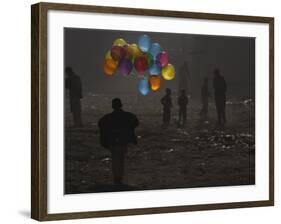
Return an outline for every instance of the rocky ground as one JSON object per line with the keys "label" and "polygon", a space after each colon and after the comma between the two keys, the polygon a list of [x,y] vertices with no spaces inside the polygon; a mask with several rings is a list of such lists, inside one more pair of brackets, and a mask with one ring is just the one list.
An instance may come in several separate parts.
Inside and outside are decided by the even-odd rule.
{"label": "rocky ground", "polygon": [[255,184],[255,150],[254,107],[252,101],[228,101],[227,106],[227,114],[228,122],[224,129],[217,127],[215,121],[215,106],[210,102],[209,122],[200,121],[200,104],[192,101],[188,108],[187,126],[181,129],[177,125],[177,108],[174,106],[171,124],[167,129],[161,128],[161,107],[159,103],[160,95],[156,94],[152,97],[144,99],[143,97],[122,97],[124,109],[135,113],[140,121],[140,126],[135,130],[138,137],[138,145],[129,145],[126,164],[125,185],[120,188],[113,185],[111,169],[111,154],[99,145],[99,136],[97,124],[99,118],[110,111],[111,96],[96,95],[89,93],[83,100],[83,114],[84,128],[73,128],[67,101],[66,100],[65,133],[65,193],[83,193],[128,190],[141,190],[219,186]]}

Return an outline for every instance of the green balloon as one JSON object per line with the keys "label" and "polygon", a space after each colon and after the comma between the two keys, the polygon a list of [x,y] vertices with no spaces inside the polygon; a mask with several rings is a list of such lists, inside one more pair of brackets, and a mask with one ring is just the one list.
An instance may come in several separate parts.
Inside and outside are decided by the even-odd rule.
{"label": "green balloon", "polygon": [[148,67],[151,67],[153,65],[154,59],[152,54],[151,53],[147,53],[146,55],[148,64]]}

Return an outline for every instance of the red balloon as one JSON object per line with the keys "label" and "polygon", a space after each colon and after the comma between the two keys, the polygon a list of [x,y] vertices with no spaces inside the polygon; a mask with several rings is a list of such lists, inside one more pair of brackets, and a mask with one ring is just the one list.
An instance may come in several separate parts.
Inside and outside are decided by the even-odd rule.
{"label": "red balloon", "polygon": [[131,45],[124,45],[123,47],[125,51],[124,59],[125,58],[131,60],[133,59],[134,53],[133,49],[129,46]]}
{"label": "red balloon", "polygon": [[144,56],[139,56],[141,57],[137,57],[134,62],[134,64],[136,71],[137,71],[141,74],[142,74],[147,70],[148,66],[148,62],[146,57]]}
{"label": "red balloon", "polygon": [[112,58],[116,61],[118,61],[124,58],[124,57],[126,53],[126,52],[123,46],[116,45],[112,47],[111,50],[111,54]]}

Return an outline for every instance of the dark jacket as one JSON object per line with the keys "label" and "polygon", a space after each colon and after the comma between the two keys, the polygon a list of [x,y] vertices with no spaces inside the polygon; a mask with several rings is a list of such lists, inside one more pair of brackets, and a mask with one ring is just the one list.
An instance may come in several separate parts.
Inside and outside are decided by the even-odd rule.
{"label": "dark jacket", "polygon": [[166,111],[170,111],[170,110],[172,106],[172,101],[170,96],[169,95],[165,95],[161,100],[161,104],[163,105],[163,110]]}
{"label": "dark jacket", "polygon": [[75,74],[72,75],[66,78],[65,85],[66,88],[70,90],[69,91],[70,98],[79,98],[79,99],[83,98],[82,93],[82,87],[81,80],[79,76]]}
{"label": "dark jacket", "polygon": [[227,89],[227,85],[225,80],[223,76],[216,76],[213,80],[213,86],[215,91],[215,95],[224,95],[226,93]]}
{"label": "dark jacket", "polygon": [[129,143],[133,143],[135,144],[137,143],[137,139],[134,131],[137,126],[138,126],[139,122],[137,118],[134,114],[121,110],[117,110],[106,115],[99,120],[100,138],[100,142],[103,147],[108,148],[111,146],[115,146],[126,145]]}
{"label": "dark jacket", "polygon": [[188,103],[188,97],[185,95],[180,95],[178,98],[178,105],[180,108],[184,108],[185,109]]}

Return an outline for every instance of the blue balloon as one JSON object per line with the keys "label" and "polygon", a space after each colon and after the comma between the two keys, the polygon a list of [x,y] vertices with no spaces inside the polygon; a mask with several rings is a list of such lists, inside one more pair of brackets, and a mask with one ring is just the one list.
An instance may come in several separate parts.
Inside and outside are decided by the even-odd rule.
{"label": "blue balloon", "polygon": [[161,47],[159,43],[153,43],[150,48],[149,51],[149,53],[153,56],[154,60],[156,60],[156,56],[162,51]]}
{"label": "blue balloon", "polygon": [[149,74],[152,75],[159,75],[161,72],[161,68],[157,65],[156,61],[153,61],[153,62],[149,69]]}
{"label": "blue balloon", "polygon": [[148,52],[149,48],[150,50],[151,44],[151,40],[149,36],[145,34],[143,35],[141,35],[138,40],[138,45],[139,49],[143,52]]}
{"label": "blue balloon", "polygon": [[139,83],[138,84],[138,88],[140,93],[145,96],[146,95],[150,92],[150,89],[148,79],[144,77],[145,78],[140,79]]}

